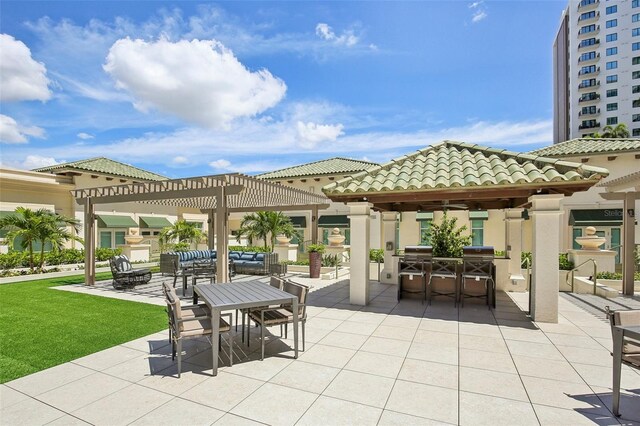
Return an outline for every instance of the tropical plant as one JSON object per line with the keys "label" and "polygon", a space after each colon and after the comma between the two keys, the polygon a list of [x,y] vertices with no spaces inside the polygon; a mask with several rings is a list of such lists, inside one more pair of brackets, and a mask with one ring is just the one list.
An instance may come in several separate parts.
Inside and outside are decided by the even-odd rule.
{"label": "tropical plant", "polygon": [[569,271],[573,269],[575,265],[574,266],[574,262],[570,261],[567,253],[559,253],[559,270],[567,270]]}
{"label": "tropical plant", "polygon": [[438,257],[445,257],[460,258],[463,254],[463,247],[469,245],[472,239],[471,235],[462,235],[467,229],[466,225],[457,228],[457,218],[448,216],[446,211],[440,223],[432,223],[428,230],[425,231],[431,242],[433,249],[433,256]]}
{"label": "tropical plant", "polygon": [[307,252],[310,253],[316,252],[321,254],[324,253],[326,248],[325,245],[321,244],[311,244],[307,246]]}
{"label": "tropical plant", "polygon": [[624,123],[620,123],[614,127],[610,125],[605,126],[602,133],[596,133],[592,136],[595,138],[605,138],[609,139],[628,138],[630,137],[630,133],[627,127]]}
{"label": "tropical plant", "polygon": [[[13,214],[6,216],[0,220],[0,228],[8,232],[6,238],[12,247],[18,237],[21,248],[29,251],[29,270],[33,271],[36,265],[34,255],[35,244],[40,243],[40,257],[37,269],[42,270],[45,259],[44,253],[46,244],[49,243],[54,251],[59,251],[67,241],[74,240],[82,242],[75,234],[79,233],[79,221],[73,218],[57,214],[46,209],[33,210],[25,207],[18,207]],[[72,232],[67,228],[72,227]]]}
{"label": "tropical plant", "polygon": [[322,257],[321,263],[323,267],[339,267],[341,264],[341,260],[340,255],[337,254],[333,255],[329,254]]}
{"label": "tropical plant", "polygon": [[299,237],[298,231],[294,227],[290,218],[281,212],[269,211],[257,211],[257,212],[246,214],[243,218],[236,236],[238,243],[243,237],[247,238],[249,244],[251,245],[257,240],[262,240],[266,251],[270,251],[274,247],[277,235],[283,234],[288,238]]}
{"label": "tropical plant", "polygon": [[168,244],[179,243],[185,243],[190,246],[193,243],[198,243],[204,240],[208,236],[204,232],[196,227],[194,223],[190,223],[183,219],[179,219],[170,227],[163,228],[160,233],[159,240],[160,245],[163,251]]}
{"label": "tropical plant", "polygon": [[384,250],[380,249],[371,249],[369,255],[369,257],[371,262],[380,263],[384,263]]}

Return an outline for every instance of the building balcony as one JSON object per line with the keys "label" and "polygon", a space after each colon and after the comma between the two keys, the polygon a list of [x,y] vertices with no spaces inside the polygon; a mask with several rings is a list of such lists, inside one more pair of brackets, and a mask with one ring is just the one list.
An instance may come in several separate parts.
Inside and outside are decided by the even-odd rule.
{"label": "building balcony", "polygon": [[595,83],[587,85],[585,85],[582,83],[581,82],[578,86],[578,90],[593,89],[595,89],[599,87],[600,85],[600,80],[597,80]]}
{"label": "building balcony", "polygon": [[582,13],[592,10],[598,7],[600,0],[583,0],[578,3],[578,10]]}
{"label": "building balcony", "polygon": [[582,25],[583,24],[598,20],[600,16],[600,12],[598,10],[595,15],[595,16],[582,19],[580,16],[578,19],[578,23]]}
{"label": "building balcony", "polygon": [[579,130],[590,129],[598,128],[600,127],[600,123],[598,122],[594,122],[592,123],[586,123],[579,125]]}
{"label": "building balcony", "polygon": [[600,53],[597,53],[594,57],[586,59],[579,58],[578,61],[579,64],[586,64],[594,62],[597,62],[600,58]]}
{"label": "building balcony", "polygon": [[595,96],[583,96],[578,99],[579,104],[580,103],[584,103],[593,102],[599,101],[600,97],[600,95],[599,94],[595,94]]}
{"label": "building balcony", "polygon": [[579,76],[597,76],[600,72],[600,67],[598,67],[593,71],[584,71],[584,73],[581,69],[578,73]]}
{"label": "building balcony", "polygon": [[579,111],[578,116],[581,117],[594,117],[599,115],[600,113],[600,108],[598,108],[593,112],[585,112]]}
{"label": "building balcony", "polygon": [[598,47],[599,47],[600,41],[599,39],[596,39],[594,44],[587,45],[583,45],[579,44],[578,47],[578,51],[580,51],[582,49],[594,49]]}
{"label": "building balcony", "polygon": [[589,31],[585,31],[579,30],[577,35],[579,36],[577,37],[590,37],[594,36],[598,34],[600,30],[600,25],[595,26],[595,30]]}

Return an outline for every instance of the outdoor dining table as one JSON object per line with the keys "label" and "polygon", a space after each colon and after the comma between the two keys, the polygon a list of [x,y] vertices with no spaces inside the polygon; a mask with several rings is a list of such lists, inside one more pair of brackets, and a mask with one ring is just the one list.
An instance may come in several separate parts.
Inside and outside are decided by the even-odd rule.
{"label": "outdoor dining table", "polygon": [[250,281],[245,282],[207,284],[195,286],[194,291],[201,298],[211,311],[213,375],[217,376],[219,342],[218,338],[219,332],[220,315],[222,311],[260,307],[272,305],[287,304],[292,304],[294,343],[295,358],[298,358],[298,300],[296,296],[261,282]]}
{"label": "outdoor dining table", "polygon": [[640,340],[640,326],[614,326],[613,329],[613,414],[616,416],[620,416],[619,410],[621,378],[621,373],[623,348],[624,338],[630,338]]}

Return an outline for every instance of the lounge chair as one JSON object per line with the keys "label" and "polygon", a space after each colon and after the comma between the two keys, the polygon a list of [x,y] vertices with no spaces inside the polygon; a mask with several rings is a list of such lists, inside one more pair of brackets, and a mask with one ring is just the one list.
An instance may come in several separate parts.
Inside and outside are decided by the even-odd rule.
{"label": "lounge chair", "polygon": [[134,269],[126,255],[113,256],[109,261],[109,263],[113,278],[113,282],[112,283],[114,288],[119,289],[130,287],[135,287],[136,285],[148,283],[151,279],[152,275],[150,269]]}

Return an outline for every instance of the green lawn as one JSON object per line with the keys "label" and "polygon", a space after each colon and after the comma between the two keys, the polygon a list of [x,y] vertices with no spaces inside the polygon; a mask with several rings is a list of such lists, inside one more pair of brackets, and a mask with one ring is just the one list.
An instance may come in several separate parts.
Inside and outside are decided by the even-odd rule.
{"label": "green lawn", "polygon": [[[164,307],[52,289],[48,287],[81,283],[85,280],[83,276],[68,277],[11,284],[0,285],[0,384],[140,337],[165,329],[168,324]],[[97,280],[110,279],[110,272],[97,275]]]}

